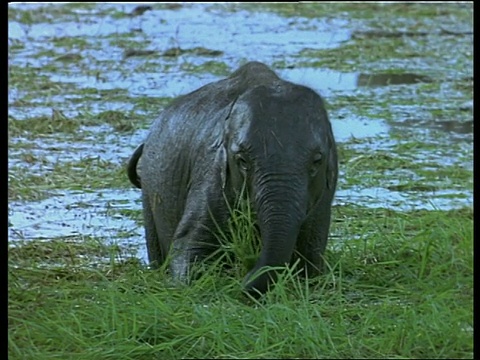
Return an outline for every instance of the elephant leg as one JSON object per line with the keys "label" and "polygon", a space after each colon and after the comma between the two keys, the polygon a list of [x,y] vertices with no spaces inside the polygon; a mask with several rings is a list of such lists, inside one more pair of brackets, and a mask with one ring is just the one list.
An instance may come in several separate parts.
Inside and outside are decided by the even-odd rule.
{"label": "elephant leg", "polygon": [[171,270],[174,278],[187,282],[191,275],[190,270],[193,263],[202,261],[217,249],[215,235],[211,232],[215,229],[211,229],[200,223],[192,224],[193,220],[185,220],[183,218],[174,238],[172,249],[172,255]]}
{"label": "elephant leg", "polygon": [[[212,214],[209,209],[218,209],[218,207],[212,206],[212,202],[194,196],[187,200],[185,211],[173,237],[171,269],[173,276],[178,279],[184,281],[190,279],[190,269],[192,264],[203,260],[213,253],[218,249],[219,244],[215,234],[217,227],[216,223],[212,218]],[[217,215],[216,218],[219,224],[222,220]]]}
{"label": "elephant leg", "polygon": [[149,198],[146,194],[143,194],[143,213],[146,242],[147,251],[150,265],[153,268],[158,268],[162,264],[164,259],[164,255],[161,250],[160,244],[153,214]]}
{"label": "elephant leg", "polygon": [[302,227],[297,242],[296,249],[298,253],[296,257],[300,260],[300,266],[309,277],[316,276],[324,270],[324,255],[328,239],[331,217],[331,197],[325,196],[309,215]]}

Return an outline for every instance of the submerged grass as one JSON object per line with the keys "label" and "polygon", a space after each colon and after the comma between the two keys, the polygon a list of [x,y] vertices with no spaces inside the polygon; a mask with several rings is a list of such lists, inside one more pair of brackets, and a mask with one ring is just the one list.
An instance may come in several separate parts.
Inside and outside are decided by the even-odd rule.
{"label": "submerged grass", "polygon": [[115,132],[130,132],[143,126],[145,116],[139,115],[133,112],[126,112],[111,110],[107,110],[94,115],[87,112],[80,113],[75,117],[70,118],[66,116],[60,111],[52,108],[51,116],[38,116],[20,120],[9,115],[8,122],[9,135],[14,136],[22,136],[33,137],[41,134],[76,133],[81,126],[110,125]]}
{"label": "submerged grass", "polygon": [[[460,17],[466,20],[471,20],[472,3],[456,4],[447,4],[426,6],[420,3],[343,3],[339,2],[335,3],[313,3],[273,3],[252,4],[245,3],[234,5],[252,11],[260,9],[277,13],[283,16],[290,17],[294,16],[328,18],[345,18],[378,21],[378,12],[389,13],[385,16],[391,16],[404,21],[410,18],[416,20],[420,17]],[[227,4],[227,8],[231,6]]]}
{"label": "submerged grass", "polygon": [[[35,174],[24,171],[26,167],[20,166],[11,166],[8,181],[8,196],[9,200],[38,200],[47,197],[55,190],[65,189],[68,190],[81,190],[86,191],[90,189],[123,188],[130,186],[128,179],[124,177],[125,168],[124,164],[117,164],[104,160],[99,157],[88,157],[77,161],[66,161],[62,162],[58,161],[52,166],[48,166],[47,174]],[[43,161],[40,159],[35,159],[30,162],[37,163]],[[29,187],[24,185],[29,183]]]}
{"label": "submerged grass", "polygon": [[[39,252],[30,246],[9,248],[9,357],[18,359],[68,357],[74,359],[102,358],[107,359],[244,358],[468,358],[473,357],[473,278],[473,213],[471,209],[399,213],[389,210],[371,210],[359,207],[341,207],[335,209],[334,234],[342,232],[341,237],[350,241],[339,244],[332,238],[331,245],[337,249],[326,253],[329,271],[317,278],[305,280],[296,276],[294,269],[286,269],[280,277],[275,288],[259,301],[249,298],[240,291],[245,267],[227,269],[219,264],[230,258],[224,256],[218,263],[202,268],[203,275],[188,286],[172,283],[164,269],[152,271],[136,261],[119,261],[115,258],[96,268],[75,266],[75,261],[47,268],[38,261],[25,261],[34,249],[36,260],[43,256],[51,261],[52,256],[75,258],[94,256],[95,242],[88,240],[84,251],[56,241],[45,242]],[[235,242],[252,229],[245,226],[236,229]],[[235,253],[251,251],[240,242],[232,245]],[[237,225],[246,219],[245,213],[237,212],[233,219]]]}

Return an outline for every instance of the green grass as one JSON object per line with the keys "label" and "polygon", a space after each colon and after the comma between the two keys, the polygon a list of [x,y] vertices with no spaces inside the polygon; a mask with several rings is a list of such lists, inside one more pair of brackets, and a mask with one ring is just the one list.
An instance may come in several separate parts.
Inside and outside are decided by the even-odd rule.
{"label": "green grass", "polygon": [[[327,252],[328,271],[318,278],[306,280],[296,276],[294,268],[284,271],[275,288],[258,302],[240,292],[245,266],[227,269],[220,265],[227,257],[205,269],[203,276],[189,286],[173,284],[164,269],[152,272],[136,261],[115,257],[116,248],[100,247],[93,239],[83,239],[84,247],[52,240],[39,245],[9,248],[9,326],[8,345],[10,358],[27,359],[65,358],[84,359],[269,358],[471,358],[473,354],[473,280],[473,213],[471,209],[449,211],[420,211],[409,213],[346,207],[336,207],[333,233],[341,233],[342,245],[330,240],[335,249]],[[252,232],[241,226],[234,236],[234,253],[249,252],[240,238]],[[109,254],[114,254],[99,267],[78,266],[86,257]],[[245,221],[245,213],[237,213],[234,221]],[[60,264],[55,264],[52,257],[58,257]]]}

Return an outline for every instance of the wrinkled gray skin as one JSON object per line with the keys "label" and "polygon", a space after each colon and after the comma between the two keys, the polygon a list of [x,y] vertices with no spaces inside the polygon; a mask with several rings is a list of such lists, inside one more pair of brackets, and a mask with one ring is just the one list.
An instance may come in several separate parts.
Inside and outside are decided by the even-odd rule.
{"label": "wrinkled gray skin", "polygon": [[[172,252],[171,271],[176,278],[187,279],[190,264],[204,258],[215,250],[217,240],[211,231],[217,228],[212,218],[221,226],[225,226],[229,215],[227,203],[234,204],[244,185],[255,209],[263,244],[260,257],[245,279],[245,290],[254,295],[266,292],[275,275],[274,270],[257,277],[251,276],[264,266],[283,266],[298,257],[303,268],[310,277],[316,275],[323,267],[322,256],[326,246],[330,223],[331,206],[337,182],[337,152],[329,120],[321,97],[311,89],[282,80],[264,64],[250,61],[227,78],[207,85],[177,99],[163,111],[152,127],[147,139],[133,154],[128,167],[128,174],[132,183],[142,189],[144,219],[149,260],[154,266],[163,263],[168,253]],[[140,158],[141,180],[137,174],[136,165]]]}

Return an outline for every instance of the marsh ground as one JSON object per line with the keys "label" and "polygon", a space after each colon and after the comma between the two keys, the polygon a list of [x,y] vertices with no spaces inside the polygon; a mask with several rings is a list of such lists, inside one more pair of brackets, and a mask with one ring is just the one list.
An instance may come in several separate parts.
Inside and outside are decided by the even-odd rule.
{"label": "marsh ground", "polygon": [[[194,357],[241,358],[441,357],[473,358],[473,7],[468,4],[157,4],[141,15],[132,16],[136,4],[68,4],[15,4],[9,6],[9,109],[8,122],[9,194],[9,356],[20,359],[67,358],[137,359]],[[124,164],[160,110],[176,96],[223,77],[250,59],[265,62],[287,79],[310,86],[325,96],[340,154],[340,176],[327,259],[331,270],[325,276],[305,282],[286,272],[279,286],[260,303],[246,298],[240,292],[240,282],[249,264],[240,262],[228,273],[213,268],[193,287],[173,287],[164,273],[149,271],[145,265],[140,193],[131,187],[124,173]]]}

